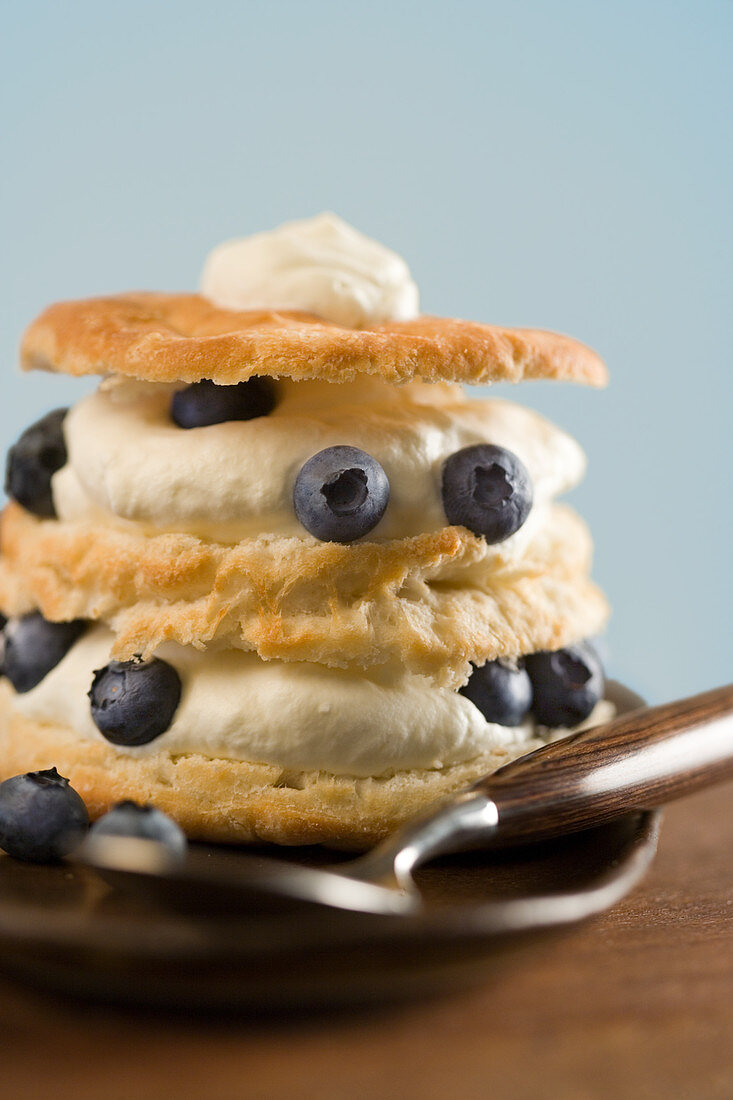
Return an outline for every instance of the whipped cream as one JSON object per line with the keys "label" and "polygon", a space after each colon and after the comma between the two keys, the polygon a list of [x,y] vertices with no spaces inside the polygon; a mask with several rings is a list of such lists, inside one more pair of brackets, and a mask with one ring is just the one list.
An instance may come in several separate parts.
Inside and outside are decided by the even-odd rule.
{"label": "whipped cream", "polygon": [[228,422],[188,431],[177,428],[168,415],[174,386],[111,379],[69,411],[64,426],[69,458],[67,465],[53,476],[53,495],[58,516],[65,520],[135,523],[152,532],[177,531],[226,542],[266,533],[311,538],[298,522],[292,503],[293,482],[306,460],[325,447],[346,443],[368,452],[381,463],[390,481],[390,499],[385,515],[368,538],[377,540],[405,537],[439,529],[446,525],[440,490],[442,464],[448,456],[463,447],[480,442],[496,443],[516,453],[528,468],[534,487],[534,507],[526,524],[501,547],[504,556],[522,548],[540,523],[550,501],[582,479],[586,461],[577,442],[532,411],[499,399],[467,400],[453,387],[437,387],[419,383],[398,387],[373,379],[335,385],[323,382],[278,382],[278,405],[270,415],[245,422]]}
{"label": "whipped cream", "polygon": [[[305,663],[264,662],[252,653],[228,650],[199,651],[167,642],[156,653],[175,667],[182,679],[182,698],[171,727],[155,741],[139,748],[115,747],[122,753],[140,757],[163,750],[172,754],[201,753],[209,757],[273,764],[300,770],[318,769],[335,774],[362,777],[387,774],[406,768],[440,768],[490,750],[523,745],[534,735],[531,722],[513,730],[485,722],[477,708],[462,695],[396,668],[383,668],[376,674],[336,670]],[[33,720],[68,725],[81,739],[104,740],[92,720],[87,695],[94,671],[108,664],[113,635],[105,626],[95,626],[81,639],[39,685],[26,694],[13,696],[15,709]]]}
{"label": "whipped cream", "polygon": [[[182,697],[171,727],[152,743],[136,748],[114,746],[123,755],[146,756],[162,751],[175,755],[199,752],[207,757],[272,764],[295,770],[316,770],[353,777],[383,776],[408,768],[437,769],[493,751],[507,759],[540,745],[539,731],[531,719],[514,729],[489,723],[466,697],[396,667],[382,667],[377,673],[351,672],[305,663],[263,662],[255,654],[229,650],[198,651],[167,642],[156,653],[176,668],[182,680]],[[11,696],[14,709],[34,721],[63,724],[83,740],[104,741],[92,720],[87,695],[94,671],[108,664],[113,637],[106,626],[92,626],[42,682],[28,693]],[[600,704],[587,724],[606,719],[608,704]]]}
{"label": "whipped cream", "polygon": [[271,231],[225,242],[214,249],[206,259],[200,282],[201,293],[220,307],[241,310],[266,309],[287,309],[309,312],[344,326],[359,327],[412,319],[420,314],[418,290],[403,259],[392,251],[360,233],[334,214],[325,213],[313,218],[287,223]]}

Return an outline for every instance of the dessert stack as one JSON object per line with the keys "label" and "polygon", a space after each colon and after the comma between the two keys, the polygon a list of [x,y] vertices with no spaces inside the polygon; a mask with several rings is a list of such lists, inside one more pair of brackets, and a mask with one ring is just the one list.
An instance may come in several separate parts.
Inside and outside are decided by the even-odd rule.
{"label": "dessert stack", "polygon": [[606,369],[593,351],[564,336],[420,315],[415,284],[403,260],[330,214],[220,246],[206,260],[199,294],[134,293],[52,305],[27,329],[22,346],[23,367],[102,377],[97,392],[27,428],[9,452],[0,552],[0,606],[5,616],[0,704],[0,777],[56,766],[82,795],[93,818],[123,799],[153,804],[173,817],[192,838],[231,842],[323,843],[365,848],[417,811],[553,737],[605,716],[602,669],[587,639],[603,629],[608,605],[589,577],[592,541],[582,520],[557,498],[583,477],[584,455],[575,441],[532,411],[502,399],[469,400],[461,384],[543,378],[603,385]]}

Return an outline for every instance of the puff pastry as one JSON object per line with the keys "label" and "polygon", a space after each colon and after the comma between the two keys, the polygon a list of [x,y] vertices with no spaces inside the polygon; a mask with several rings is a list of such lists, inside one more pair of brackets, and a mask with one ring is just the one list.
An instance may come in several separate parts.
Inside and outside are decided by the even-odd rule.
{"label": "puff pastry", "polygon": [[347,382],[364,373],[400,384],[417,377],[430,382],[480,383],[545,378],[603,386],[608,379],[604,363],[590,348],[568,337],[531,329],[510,329],[453,319],[427,316],[363,329],[346,329],[310,315],[291,312],[222,310],[199,295],[140,292],[111,297],[59,303],[49,307],[25,332],[20,350],[23,368],[51,370],[75,375],[116,374],[157,382],[193,382],[205,377],[229,385],[254,375]]}
{"label": "puff pastry", "polygon": [[[0,536],[0,611],[13,617],[39,610],[47,620],[85,619],[107,625],[110,661],[154,657],[167,642],[185,647],[187,667],[224,651],[246,650],[261,660],[345,669],[363,682],[382,667],[422,677],[430,689],[456,691],[484,662],[558,649],[600,632],[608,615],[607,601],[590,578],[592,540],[581,518],[553,498],[580,478],[584,458],[574,443],[543,444],[556,429],[537,427],[529,455],[539,497],[521,542],[489,545],[485,539],[445,520],[440,475],[448,456],[484,443],[512,452],[515,444],[496,438],[498,421],[467,414],[459,384],[545,378],[604,386],[607,370],[595,352],[567,336],[428,316],[348,327],[311,313],[273,309],[224,309],[198,294],[140,292],[52,305],[25,331],[20,352],[23,368],[106,376],[101,392],[110,398],[84,407],[108,411],[69,417],[67,465],[56,472],[56,504],[64,486],[70,502],[59,518],[40,519],[12,500],[3,512]],[[196,751],[131,753],[63,723],[55,709],[43,719],[27,709],[7,681],[0,684],[0,777],[53,765],[70,778],[95,818],[123,798],[152,802],[179,822],[191,837],[222,842],[321,843],[363,849],[423,808],[542,742],[537,730],[465,761],[449,756],[430,768],[399,767],[366,778]],[[342,443],[378,451],[370,460],[420,475],[412,484],[404,473],[400,524],[349,543],[320,541],[303,529],[292,507],[292,481],[325,423],[331,450],[348,423],[367,423],[372,434]],[[218,497],[200,473],[199,493],[214,517],[193,515],[193,494],[177,475],[186,449],[168,412],[173,389],[205,380],[229,387],[257,375],[281,379],[277,434],[265,425],[246,481],[238,472],[255,449],[246,422],[234,417],[197,452]],[[300,435],[291,459],[284,444],[265,505],[241,517],[255,492],[264,455],[291,432]],[[303,382],[335,383],[349,414],[333,406],[316,425]],[[114,400],[126,401],[124,431],[112,432]],[[217,478],[233,430],[239,457]],[[88,721],[85,678],[76,723]],[[322,765],[321,711],[317,711],[317,761]],[[531,415],[523,411],[511,424],[529,424]],[[149,395],[145,398],[125,397],[131,387]],[[455,721],[449,718],[450,744],[455,747]],[[527,441],[530,429],[518,428],[519,442]],[[571,472],[556,477],[555,460]],[[156,526],[162,500],[168,513]],[[346,710],[353,712],[351,681]]]}
{"label": "puff pastry", "polygon": [[505,560],[464,528],[451,527],[409,539],[343,545],[264,535],[227,546],[184,535],[166,534],[150,537],[110,527],[40,520],[12,502],[3,512],[0,565],[0,606],[13,615],[39,608],[51,620],[82,618],[107,621],[117,634],[112,656],[124,660],[138,654],[147,657],[165,640],[202,647],[213,642],[255,651],[263,658],[313,661],[339,667],[367,666],[398,658],[408,669],[457,686],[466,680],[469,664],[559,647],[602,630],[609,611],[604,597],[588,577],[592,546],[586,524],[566,505],[554,505],[550,526],[540,531],[519,561]]}

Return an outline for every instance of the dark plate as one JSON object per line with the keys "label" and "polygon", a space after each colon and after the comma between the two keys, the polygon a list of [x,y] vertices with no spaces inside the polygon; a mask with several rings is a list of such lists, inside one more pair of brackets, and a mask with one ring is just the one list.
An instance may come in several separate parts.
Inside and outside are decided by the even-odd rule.
{"label": "dark plate", "polygon": [[[416,875],[426,906],[416,917],[380,917],[332,911],[281,913],[207,911],[205,898],[192,911],[176,911],[151,897],[135,897],[113,889],[87,868],[70,864],[42,868],[0,856],[0,966],[21,978],[69,994],[111,1001],[191,1009],[293,1009],[399,998],[478,980],[503,966],[513,952],[612,905],[639,881],[655,853],[659,817],[647,813],[629,815],[612,824],[556,841],[499,852],[474,852],[437,861]],[[319,850],[288,850],[282,858],[320,866],[336,863],[339,858]],[[236,866],[241,857],[234,849],[204,847],[211,861]],[[625,710],[639,701],[615,685],[611,691]]]}

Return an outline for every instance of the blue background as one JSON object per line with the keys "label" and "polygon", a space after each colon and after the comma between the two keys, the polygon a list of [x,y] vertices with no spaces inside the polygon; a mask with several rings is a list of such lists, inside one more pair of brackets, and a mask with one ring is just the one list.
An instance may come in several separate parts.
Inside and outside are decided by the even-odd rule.
{"label": "blue background", "polygon": [[731,675],[731,282],[733,163],[730,140],[733,7],[729,0],[692,2],[392,3],[297,2],[71,4],[5,0],[0,37],[2,114],[0,338],[4,355],[0,441],[4,449],[35,416],[84,392],[90,383],[12,373],[22,327],[50,300],[132,288],[193,288],[206,251],[218,241],[330,208],[405,255],[420,286],[424,310],[507,324],[554,328],[578,336],[604,354],[613,382],[604,393],[549,383],[526,384],[510,395],[543,411],[578,437],[589,453],[589,477],[573,497],[597,538],[596,573],[615,609],[608,637],[611,670],[658,700],[713,686]]}

